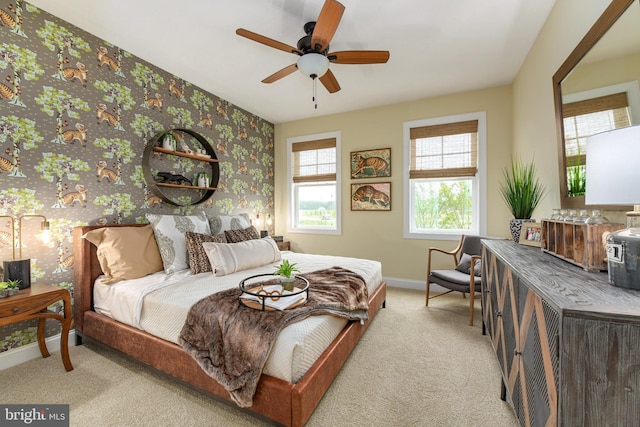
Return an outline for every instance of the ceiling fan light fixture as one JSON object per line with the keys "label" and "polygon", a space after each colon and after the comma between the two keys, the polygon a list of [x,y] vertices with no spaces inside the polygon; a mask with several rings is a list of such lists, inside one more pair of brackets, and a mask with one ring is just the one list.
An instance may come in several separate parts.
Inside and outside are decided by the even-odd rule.
{"label": "ceiling fan light fixture", "polygon": [[329,61],[327,57],[321,54],[317,53],[308,53],[303,55],[299,58],[297,63],[297,67],[305,76],[313,78],[313,79],[321,77],[326,73],[329,67]]}

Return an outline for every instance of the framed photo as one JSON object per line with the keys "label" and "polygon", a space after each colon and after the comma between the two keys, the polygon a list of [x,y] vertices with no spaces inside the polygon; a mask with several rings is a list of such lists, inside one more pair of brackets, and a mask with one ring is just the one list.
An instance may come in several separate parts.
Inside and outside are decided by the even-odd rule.
{"label": "framed photo", "polygon": [[384,182],[382,183],[358,184],[351,184],[351,211],[391,211],[391,182]]}
{"label": "framed photo", "polygon": [[520,234],[519,243],[532,246],[541,246],[541,224],[536,222],[523,222],[521,232]]}
{"label": "framed photo", "polygon": [[384,148],[386,149],[381,149],[358,151],[351,152],[350,160],[351,162],[351,179],[364,178],[391,177],[391,148]]}

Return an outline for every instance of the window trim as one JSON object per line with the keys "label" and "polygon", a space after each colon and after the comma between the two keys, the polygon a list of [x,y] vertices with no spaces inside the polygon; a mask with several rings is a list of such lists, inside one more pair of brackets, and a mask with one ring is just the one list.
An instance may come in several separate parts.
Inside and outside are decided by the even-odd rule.
{"label": "window trim", "polygon": [[[323,133],[287,138],[287,202],[288,206],[287,225],[287,233],[293,233],[320,234],[327,235],[341,235],[341,135],[341,131],[335,131]],[[336,226],[334,229],[302,227],[295,227],[295,211],[296,203],[293,188],[295,184],[293,181],[292,156],[292,147],[294,143],[325,139],[334,138],[336,142],[336,178],[335,182],[336,190]]]}
{"label": "window trim", "polygon": [[[640,87],[637,81],[630,81],[608,86],[601,87],[594,89],[572,93],[573,94],[562,95],[562,105],[580,101],[601,97],[618,93],[626,93],[629,111],[632,123],[640,123]],[[563,141],[563,148],[566,153],[566,148]]]}
{"label": "window trim", "polygon": [[487,215],[486,211],[487,201],[487,184],[486,180],[487,172],[486,122],[486,121],[486,111],[411,121],[403,123],[404,160],[403,171],[403,237],[410,239],[455,240],[460,238],[461,231],[457,230],[432,231],[424,233],[412,232],[411,227],[412,202],[411,198],[412,192],[410,175],[411,151],[410,128],[437,125],[474,120],[478,121],[477,157],[478,169],[476,177],[467,177],[477,181],[477,195],[474,191],[473,202],[473,219],[475,227],[471,232],[475,234],[486,234]]}

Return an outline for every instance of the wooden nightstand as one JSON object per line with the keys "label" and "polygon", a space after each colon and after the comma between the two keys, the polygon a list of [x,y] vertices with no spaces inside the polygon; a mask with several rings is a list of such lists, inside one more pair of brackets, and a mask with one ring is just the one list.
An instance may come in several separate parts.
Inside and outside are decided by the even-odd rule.
{"label": "wooden nightstand", "polygon": [[[61,341],[61,355],[64,366],[67,371],[73,370],[68,351],[68,337],[72,319],[72,310],[69,290],[46,284],[36,283],[30,287],[22,290],[16,295],[5,298],[0,298],[0,327],[25,320],[38,319],[37,330],[37,339],[41,354],[46,358],[50,355],[46,346],[45,337],[45,321],[47,317],[59,320],[62,326]],[[64,316],[46,310],[48,306],[62,299],[64,306]]]}
{"label": "wooden nightstand", "polygon": [[279,250],[283,251],[284,250],[290,250],[290,242],[288,241],[284,241],[282,242],[276,242],[279,249]]}

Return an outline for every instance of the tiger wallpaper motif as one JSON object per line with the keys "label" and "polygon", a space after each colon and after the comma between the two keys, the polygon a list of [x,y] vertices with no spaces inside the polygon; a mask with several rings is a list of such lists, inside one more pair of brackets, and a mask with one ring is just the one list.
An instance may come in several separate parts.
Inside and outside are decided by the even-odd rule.
{"label": "tiger wallpaper motif", "polygon": [[[146,222],[144,213],[189,214],[203,209],[223,214],[246,212],[254,218],[256,213],[273,215],[274,185],[274,125],[192,84],[21,0],[0,0],[0,216],[12,216],[17,231],[19,216],[34,214],[46,216],[51,225],[51,240],[47,245],[33,238],[39,231],[39,221],[33,217],[23,221],[22,257],[31,259],[32,281],[49,283],[72,290],[73,260],[71,230],[78,225]],[[147,186],[142,168],[142,156],[147,143],[157,133],[175,128],[191,129],[203,136],[215,151],[220,163],[219,190],[202,205],[182,207],[166,204]],[[0,352],[35,341],[35,322],[24,322],[0,328]],[[0,260],[11,260],[11,218],[0,218]],[[59,333],[58,321],[47,325],[47,336]],[[177,163],[176,173],[181,173],[181,164]]]}

